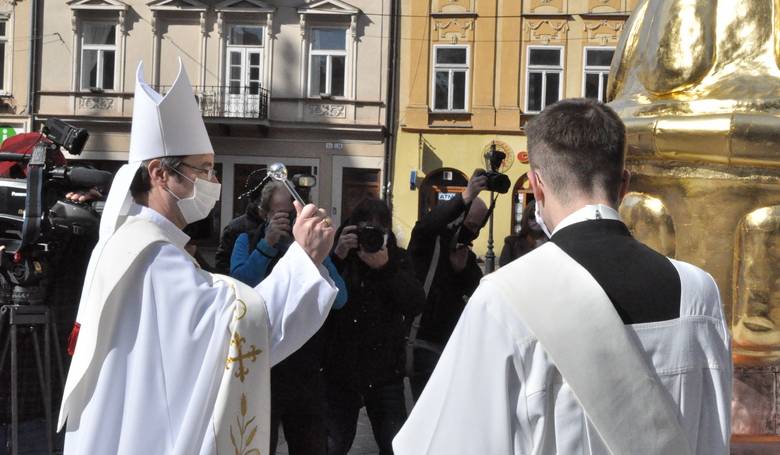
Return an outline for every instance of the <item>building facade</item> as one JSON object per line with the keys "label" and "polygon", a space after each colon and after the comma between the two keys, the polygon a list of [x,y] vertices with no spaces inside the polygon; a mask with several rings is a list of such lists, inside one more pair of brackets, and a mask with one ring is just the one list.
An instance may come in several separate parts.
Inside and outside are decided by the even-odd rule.
{"label": "building facade", "polygon": [[250,173],[272,162],[284,162],[291,172],[317,175],[317,185],[310,192],[311,199],[327,209],[337,221],[366,193],[379,195],[385,171],[390,0],[272,0],[233,0],[215,1],[179,0],[70,0],[47,3],[42,19],[43,36],[58,36],[60,40],[47,40],[42,47],[37,119],[41,122],[55,116],[88,129],[91,135],[84,152],[74,159],[88,160],[105,169],[116,170],[127,158],[136,72],[141,61],[144,79],[163,93],[177,77],[179,59],[187,70],[212,141],[223,192],[216,224],[221,227],[244,211],[246,200],[239,198]]}
{"label": "building facade", "polygon": [[[528,170],[526,141],[523,131],[524,124],[547,105],[563,98],[588,97],[604,100],[611,60],[625,22],[639,0],[536,0],[514,1],[452,0],[403,0],[402,5],[398,134],[395,149],[392,198],[395,224],[402,242],[406,242],[417,219],[437,203],[463,190],[474,169],[488,167],[484,155],[494,147],[507,155],[499,169],[510,177],[513,185],[508,194],[498,195],[494,216],[495,255],[499,255],[505,236],[517,231],[523,207],[533,198],[525,176]],[[488,236],[484,231],[475,244],[478,255],[486,254]]]}
{"label": "building facade", "polygon": [[40,46],[44,43],[58,39],[56,36],[36,36],[31,27],[32,0],[12,0],[0,3],[0,142],[13,135],[30,131],[30,107],[28,101],[29,97],[30,75],[36,75],[31,69],[30,52],[32,46]]}

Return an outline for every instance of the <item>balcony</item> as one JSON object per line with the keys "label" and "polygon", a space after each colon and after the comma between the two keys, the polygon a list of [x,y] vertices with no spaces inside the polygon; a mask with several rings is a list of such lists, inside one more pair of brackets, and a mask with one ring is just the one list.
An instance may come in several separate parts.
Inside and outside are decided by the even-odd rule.
{"label": "balcony", "polygon": [[[209,119],[268,120],[268,109],[269,91],[255,84],[244,87],[235,85],[229,86],[200,86],[192,87],[203,117]],[[158,86],[154,88],[160,93],[165,95],[171,86]]]}

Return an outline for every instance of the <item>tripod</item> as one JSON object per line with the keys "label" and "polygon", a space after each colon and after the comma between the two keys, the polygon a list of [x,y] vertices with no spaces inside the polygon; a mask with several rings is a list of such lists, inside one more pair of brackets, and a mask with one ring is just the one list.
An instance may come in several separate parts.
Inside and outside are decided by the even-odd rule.
{"label": "tripod", "polygon": [[[56,326],[52,321],[52,314],[50,308],[45,305],[26,305],[11,304],[0,307],[0,339],[2,339],[2,332],[7,323],[9,329],[5,337],[0,358],[0,373],[5,367],[7,354],[10,348],[11,354],[10,362],[11,388],[10,395],[11,409],[11,455],[19,455],[19,398],[18,394],[19,382],[19,362],[18,356],[19,334],[28,335],[32,338],[44,410],[47,446],[49,455],[53,453],[52,389],[51,378],[51,345],[53,341],[55,350],[60,381],[64,383],[64,372]],[[41,329],[43,333],[43,359],[41,353],[39,336]]]}

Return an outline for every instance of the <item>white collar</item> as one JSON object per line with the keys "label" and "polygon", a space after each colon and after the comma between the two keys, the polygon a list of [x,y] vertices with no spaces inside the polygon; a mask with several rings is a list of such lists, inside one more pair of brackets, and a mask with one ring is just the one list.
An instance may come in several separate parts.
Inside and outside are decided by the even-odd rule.
{"label": "white collar", "polygon": [[128,216],[139,216],[159,226],[169,237],[173,244],[183,249],[190,239],[190,237],[186,234],[167,218],[155,210],[151,208],[133,202],[128,214]]}
{"label": "white collar", "polygon": [[601,204],[597,204],[593,205],[587,205],[567,216],[556,225],[551,235],[553,235],[560,230],[570,225],[585,221],[598,219],[621,220],[618,211],[611,207]]}

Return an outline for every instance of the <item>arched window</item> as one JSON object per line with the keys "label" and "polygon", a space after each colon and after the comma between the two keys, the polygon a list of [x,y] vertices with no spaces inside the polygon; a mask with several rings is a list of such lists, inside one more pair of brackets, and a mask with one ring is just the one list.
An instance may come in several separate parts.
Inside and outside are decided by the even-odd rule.
{"label": "arched window", "polygon": [[426,214],[441,201],[445,201],[464,191],[468,183],[468,176],[456,168],[442,168],[429,173],[428,174],[420,187],[419,196],[419,216],[420,218]]}
{"label": "arched window", "polygon": [[520,230],[521,222],[523,211],[526,206],[530,201],[534,200],[534,196],[526,173],[519,177],[514,186],[512,194],[512,206],[511,229],[512,234],[518,234]]}

